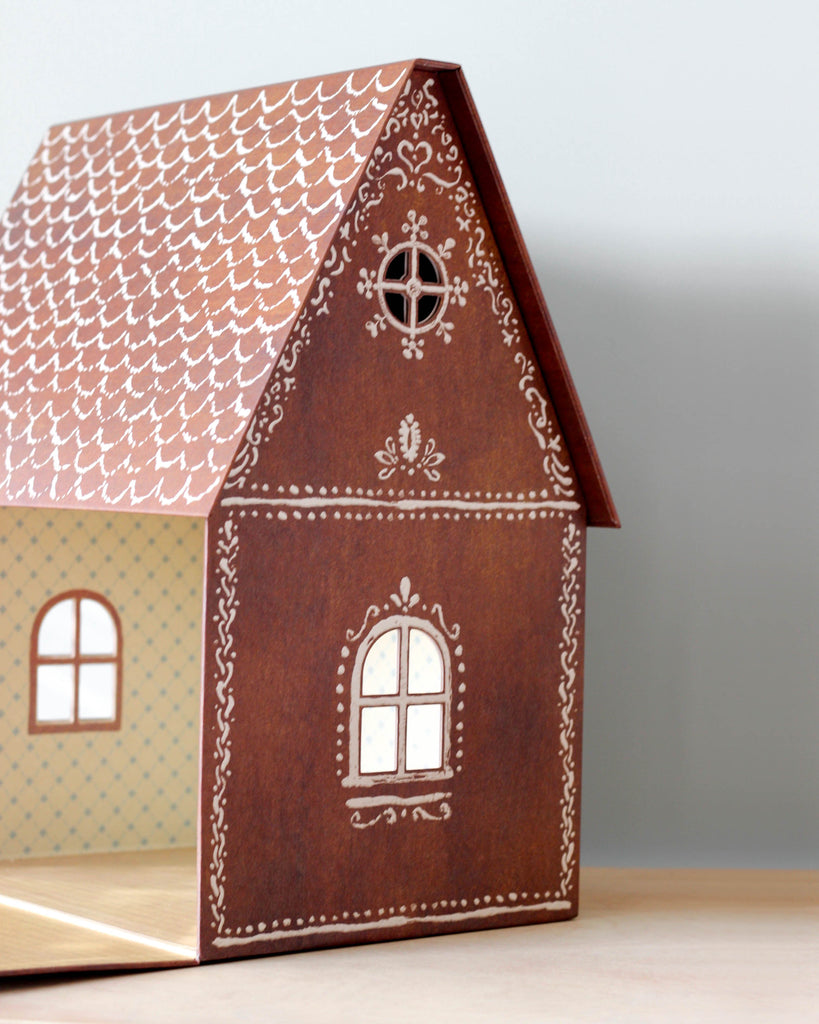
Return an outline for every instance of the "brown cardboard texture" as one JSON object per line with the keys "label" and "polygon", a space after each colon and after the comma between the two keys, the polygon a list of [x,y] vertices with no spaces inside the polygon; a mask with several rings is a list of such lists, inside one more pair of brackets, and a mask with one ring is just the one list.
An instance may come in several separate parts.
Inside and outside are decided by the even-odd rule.
{"label": "brown cardboard texture", "polygon": [[460,68],[417,60],[57,126],[48,133],[3,219],[0,241],[0,364],[2,371],[0,502],[3,673],[0,712],[0,973],[181,963],[567,918],[577,913],[585,527],[619,523],[555,332]]}

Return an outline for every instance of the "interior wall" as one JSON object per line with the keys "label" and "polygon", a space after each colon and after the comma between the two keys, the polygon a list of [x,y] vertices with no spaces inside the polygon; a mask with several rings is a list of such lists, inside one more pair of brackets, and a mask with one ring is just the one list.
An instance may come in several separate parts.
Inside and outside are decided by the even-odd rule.
{"label": "interior wall", "polygon": [[623,521],[622,532],[589,531],[582,856],[589,863],[753,865],[819,867],[819,532],[816,515],[819,468],[819,200],[816,186],[819,7],[810,0],[688,0],[684,2],[577,0],[421,0],[398,6],[370,0],[234,0],[83,0],[0,0],[0,208],[5,206],[49,123],[418,55],[462,62],[535,264]]}
{"label": "interior wall", "polygon": [[[0,508],[0,859],[86,852],[194,845],[196,836],[204,523],[192,518]],[[29,733],[29,643],[36,614],[49,598],[75,588],[102,593],[118,611],[123,633],[122,713],[120,730]]]}

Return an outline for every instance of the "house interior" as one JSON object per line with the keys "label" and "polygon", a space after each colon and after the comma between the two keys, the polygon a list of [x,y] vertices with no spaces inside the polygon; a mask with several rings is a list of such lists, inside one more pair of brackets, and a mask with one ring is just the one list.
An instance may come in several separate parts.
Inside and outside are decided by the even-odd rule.
{"label": "house interior", "polygon": [[4,580],[0,621],[0,823],[0,974],[90,967],[194,962],[196,956],[198,919],[197,841],[202,629],[203,525],[195,518],[54,509],[1,508],[0,513],[0,576]]}
{"label": "house interior", "polygon": [[145,966],[195,963],[197,944],[197,888],[195,847],[148,851],[100,853],[0,861],[0,974],[83,969],[102,965]]}

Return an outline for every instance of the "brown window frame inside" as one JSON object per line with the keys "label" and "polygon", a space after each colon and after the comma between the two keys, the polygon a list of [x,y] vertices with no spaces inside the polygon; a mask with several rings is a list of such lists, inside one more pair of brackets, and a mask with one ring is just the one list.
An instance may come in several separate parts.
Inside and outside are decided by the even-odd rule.
{"label": "brown window frame inside", "polygon": [[[352,676],[350,705],[349,770],[341,784],[348,788],[370,787],[374,785],[445,779],[453,776],[451,764],[452,692],[452,678],[450,653],[444,637],[429,620],[406,614],[392,616],[376,624],[360,643]],[[397,722],[397,769],[389,772],[362,773],[360,769],[361,743],[361,713],[364,707],[393,706],[398,707]],[[442,763],[438,769],[406,769],[406,728],[407,710],[411,705],[438,704],[443,705],[442,736]],[[362,695],[364,666],[370,651],[378,638],[394,629],[400,629],[398,679],[398,694]],[[430,636],[441,654],[443,674],[443,688],[441,692],[426,694],[408,694],[409,635],[413,628]]]}
{"label": "brown window frame inside", "polygon": [[[123,644],[121,621],[116,609],[110,601],[100,593],[84,589],[75,589],[58,594],[51,598],[40,608],[33,624],[30,641],[30,681],[28,730],[30,734],[99,731],[113,731],[121,729]],[[74,719],[70,722],[41,722],[36,719],[38,667],[49,665],[72,665],[74,672]],[[115,718],[108,720],[78,719],[80,667],[84,664],[116,664],[116,705]],[[112,617],[116,631],[116,655],[80,655],[80,602],[84,599],[90,599],[102,605]],[[48,611],[57,604],[69,599],[73,600],[75,605],[75,631],[73,656],[60,656],[40,655],[38,651],[39,632],[43,620]]]}

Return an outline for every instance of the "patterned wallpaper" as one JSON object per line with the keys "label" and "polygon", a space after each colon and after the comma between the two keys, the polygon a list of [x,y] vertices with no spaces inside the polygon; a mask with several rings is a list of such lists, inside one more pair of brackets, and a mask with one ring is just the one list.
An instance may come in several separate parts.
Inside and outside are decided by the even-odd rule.
{"label": "patterned wallpaper", "polygon": [[[0,859],[56,853],[194,845],[196,838],[204,521],[181,517],[4,508],[0,509]],[[29,694],[29,647],[32,625],[39,608],[53,595],[81,587],[106,595],[119,612],[123,633],[122,725],[120,731],[28,734]]]}

